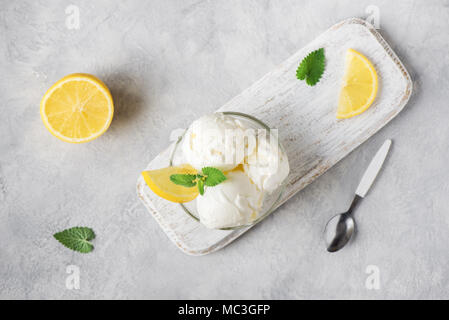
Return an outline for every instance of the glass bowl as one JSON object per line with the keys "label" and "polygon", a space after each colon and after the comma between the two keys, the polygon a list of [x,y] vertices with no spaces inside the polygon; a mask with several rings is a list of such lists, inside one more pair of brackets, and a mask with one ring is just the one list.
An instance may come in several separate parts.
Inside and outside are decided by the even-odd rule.
{"label": "glass bowl", "polygon": [[[242,228],[250,227],[264,219],[274,211],[279,203],[285,187],[286,178],[284,180],[277,189],[270,193],[265,193],[262,207],[256,219],[247,224],[223,228],[217,230],[234,230]],[[256,129],[262,129],[266,130],[267,134],[272,134],[269,127],[261,121],[254,117],[243,113],[235,112],[222,112],[223,114],[234,117],[245,125],[245,127]],[[170,157],[170,166],[184,164],[183,160],[183,154],[181,146],[185,135],[185,131],[184,134],[178,138],[177,142],[176,142]],[[179,204],[184,211],[190,216],[197,221],[200,222],[199,215],[196,208],[196,201],[194,200],[190,202]],[[279,140],[279,149],[286,155],[285,151]]]}

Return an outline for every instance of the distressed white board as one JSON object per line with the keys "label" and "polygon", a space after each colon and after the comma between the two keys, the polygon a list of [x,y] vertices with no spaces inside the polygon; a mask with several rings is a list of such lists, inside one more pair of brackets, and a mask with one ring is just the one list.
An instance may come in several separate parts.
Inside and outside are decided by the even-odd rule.
{"label": "distressed white board", "polygon": [[[288,155],[291,169],[281,203],[287,200],[335,164],[380,129],[402,110],[411,95],[412,83],[408,73],[396,55],[377,31],[363,20],[354,18],[343,21],[334,26],[292,56],[271,72],[223,106],[217,111],[237,111],[255,116],[272,128],[278,128],[280,139]],[[153,216],[171,240],[185,253],[193,255],[203,255],[219,250],[248,230],[248,228],[232,231],[210,230],[206,228],[185,213],[179,205],[162,199],[152,193],[140,176],[137,185],[138,195]],[[375,103],[364,113],[348,120],[337,120],[335,116],[341,80],[344,72],[345,54],[348,48],[352,48],[366,55],[373,63],[379,75],[379,90]],[[325,72],[320,82],[314,87],[310,87],[297,80],[295,71],[301,60],[310,52],[321,47],[325,47],[326,63]],[[169,166],[170,147],[161,153],[148,165],[147,169],[155,169]]]}

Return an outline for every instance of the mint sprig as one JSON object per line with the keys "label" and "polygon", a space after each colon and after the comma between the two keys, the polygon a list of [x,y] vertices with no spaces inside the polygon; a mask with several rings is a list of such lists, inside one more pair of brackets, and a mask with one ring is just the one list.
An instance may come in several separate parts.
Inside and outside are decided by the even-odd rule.
{"label": "mint sprig", "polygon": [[299,80],[306,80],[306,83],[310,86],[314,86],[320,80],[325,68],[325,62],[324,47],[314,51],[308,54],[301,62],[297,70],[296,75]]}
{"label": "mint sprig", "polygon": [[200,195],[202,195],[203,197],[204,193],[204,180],[200,178],[197,183],[198,183],[198,188]]}
{"label": "mint sprig", "polygon": [[67,229],[61,232],[57,233],[52,236],[57,240],[66,247],[72,250],[77,251],[81,253],[88,253],[92,251],[95,247],[89,242],[95,238],[95,234],[93,230],[87,227],[72,227],[74,228]]}
{"label": "mint sprig", "polygon": [[187,187],[194,187],[196,184],[197,175],[193,174],[175,174],[170,176],[170,179],[173,183]]}
{"label": "mint sprig", "polygon": [[224,174],[218,169],[211,167],[206,167],[201,170],[206,177],[204,181],[205,185],[208,186],[212,187],[217,185],[221,183],[226,180],[226,178]]}
{"label": "mint sprig", "polygon": [[203,174],[192,175],[194,174],[175,174],[170,176],[170,180],[174,183],[186,187],[193,187],[197,186],[200,194],[204,195],[205,190],[205,186],[209,187],[213,187],[225,181],[226,177],[223,172],[216,168],[210,167],[205,167],[201,170]]}

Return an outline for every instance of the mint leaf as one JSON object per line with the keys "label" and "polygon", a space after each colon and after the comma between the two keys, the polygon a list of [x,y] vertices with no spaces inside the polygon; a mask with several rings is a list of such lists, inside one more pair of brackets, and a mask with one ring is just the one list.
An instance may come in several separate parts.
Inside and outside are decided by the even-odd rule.
{"label": "mint leaf", "polygon": [[202,169],[202,174],[174,174],[170,176],[170,179],[173,183],[187,187],[193,187],[198,185],[199,194],[204,195],[205,190],[205,186],[212,187],[217,185],[226,180],[225,175],[218,169],[211,167],[206,167]]}
{"label": "mint leaf", "polygon": [[95,247],[89,242],[95,238],[95,234],[93,230],[89,228],[85,227],[74,227],[55,234],[52,236],[57,240],[66,247],[72,250],[77,251],[83,253],[87,253],[91,252]]}
{"label": "mint leaf", "polygon": [[206,178],[204,182],[206,186],[208,186],[212,187],[217,185],[221,183],[226,180],[226,176],[218,169],[211,167],[206,167],[202,169],[203,174],[207,177]]}
{"label": "mint leaf", "polygon": [[324,72],[325,67],[325,63],[324,48],[319,49],[314,51],[308,54],[301,62],[297,70],[296,75],[299,80],[306,80],[306,82],[309,86],[313,86],[318,83],[321,77]]}
{"label": "mint leaf", "polygon": [[193,174],[174,174],[170,176],[170,180],[174,183],[185,187],[194,187],[196,184],[197,175]]}
{"label": "mint leaf", "polygon": [[204,193],[204,182],[201,178],[199,181],[198,179],[198,188],[200,195],[202,195],[203,197]]}

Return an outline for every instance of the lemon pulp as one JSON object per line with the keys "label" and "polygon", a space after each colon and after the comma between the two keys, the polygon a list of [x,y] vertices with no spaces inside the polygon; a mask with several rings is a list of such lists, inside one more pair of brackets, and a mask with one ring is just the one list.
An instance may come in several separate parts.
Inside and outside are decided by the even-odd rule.
{"label": "lemon pulp", "polygon": [[114,110],[112,97],[109,90],[104,83],[93,75],[83,74],[73,74],[65,77],[58,81],[47,91],[42,99],[40,109],[41,116],[45,126],[56,137],[64,141],[74,143],[81,143],[90,141],[102,135],[108,128],[112,120]]}
{"label": "lemon pulp", "polygon": [[346,67],[345,74],[343,78],[343,84],[341,88],[337,113],[337,118],[341,119],[353,117],[367,110],[376,98],[378,87],[378,79],[376,71],[373,65],[365,56],[353,49],[348,49],[346,56]]}

